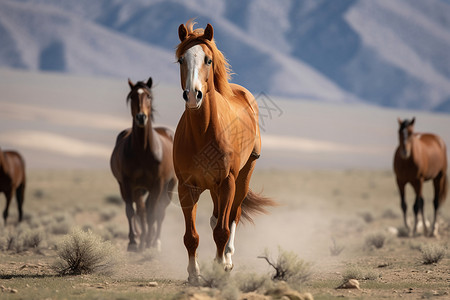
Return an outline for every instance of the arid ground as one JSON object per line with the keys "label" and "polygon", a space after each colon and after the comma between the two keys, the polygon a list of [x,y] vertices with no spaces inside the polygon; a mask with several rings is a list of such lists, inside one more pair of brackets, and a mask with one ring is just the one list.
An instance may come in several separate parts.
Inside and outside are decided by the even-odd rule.
{"label": "arid ground", "polygon": [[[263,118],[262,128],[263,150],[251,182],[252,189],[276,200],[280,205],[270,209],[270,214],[255,216],[255,224],[238,225],[232,278],[264,277],[270,282],[275,270],[264,260],[256,257],[268,252],[275,261],[279,250],[293,253],[310,266],[311,274],[307,281],[291,287],[299,291],[311,293],[315,299],[353,298],[358,299],[424,299],[448,299],[450,290],[450,199],[442,206],[439,222],[440,238],[416,237],[402,237],[403,227],[399,198],[391,165],[393,153],[397,143],[397,117],[406,118],[416,117],[416,130],[437,132],[450,145],[450,116],[406,110],[390,110],[358,104],[337,104],[303,99],[296,101],[271,98],[263,94],[257,94]],[[7,227],[0,223],[0,299],[171,299],[177,296],[194,293],[230,299],[240,297],[237,291],[216,291],[187,285],[187,254],[183,244],[184,222],[176,194],[168,209],[162,232],[162,252],[127,253],[128,233],[124,203],[120,198],[118,186],[109,170],[108,161],[117,133],[131,125],[130,112],[125,100],[128,89],[126,80],[100,79],[22,72],[0,69],[0,148],[19,150],[26,158],[28,175],[25,203],[25,220],[18,226],[16,203],[12,202]],[[109,276],[96,274],[59,277],[52,267],[57,258],[56,244],[76,227],[92,231],[111,243],[121,256],[116,272]],[[156,122],[175,128],[184,106],[179,87],[164,87],[154,76],[155,90]],[[215,255],[215,248],[209,223],[212,207],[209,195],[204,192],[199,204],[197,225],[200,236],[199,259],[204,271],[209,268]],[[427,183],[425,190],[425,214],[431,223],[433,211],[431,183]],[[423,254],[431,249],[447,251],[437,263],[425,264]],[[360,289],[336,289],[347,277],[359,280]],[[412,224],[413,190],[407,189],[409,220]],[[23,246],[23,239],[37,235],[34,246]],[[384,244],[378,248],[370,244],[381,239]],[[0,209],[4,208],[4,197],[0,194]],[[257,292],[265,293],[264,286]],[[134,81],[147,78],[130,78]]]}
{"label": "arid ground", "polygon": [[[268,249],[275,259],[279,248],[297,253],[298,257],[311,264],[312,275],[307,282],[296,288],[312,294],[315,299],[330,299],[342,297],[371,299],[390,298],[420,299],[429,297],[446,299],[449,295],[450,278],[449,273],[450,259],[448,253],[439,263],[424,265],[420,249],[427,245],[448,247],[450,239],[450,218],[448,204],[443,207],[440,218],[440,240],[421,236],[410,238],[396,236],[396,229],[403,227],[398,198],[392,171],[305,171],[262,170],[255,173],[252,186],[277,200],[281,206],[271,209],[270,215],[256,217],[254,225],[239,226],[236,241],[235,267],[231,275],[252,272],[270,277],[274,270],[263,260],[256,257]],[[17,249],[0,251],[0,284],[3,288],[2,299],[62,299],[66,298],[127,299],[171,298],[190,288],[186,283],[187,256],[182,241],[184,226],[181,211],[176,201],[169,205],[162,235],[162,252],[126,253],[127,229],[123,203],[117,200],[118,194],[116,184],[108,171],[30,171],[26,199],[26,220],[18,228],[16,207],[12,207],[7,228],[1,228],[2,235],[28,228],[45,228],[46,232],[39,246],[22,251]],[[112,276],[88,275],[60,277],[50,268],[56,258],[55,243],[74,226],[89,229],[111,241],[123,255],[119,269]],[[197,222],[200,235],[199,259],[206,267],[214,257],[214,246],[209,221],[211,206],[209,196],[205,195],[200,202]],[[360,289],[336,289],[348,272],[355,272],[360,278]],[[367,245],[366,240],[372,233],[380,233],[387,239],[380,249]],[[425,214],[431,219],[431,185],[427,185]],[[333,240],[344,249],[339,255],[332,256]],[[151,282],[157,282],[157,286],[152,286]]]}

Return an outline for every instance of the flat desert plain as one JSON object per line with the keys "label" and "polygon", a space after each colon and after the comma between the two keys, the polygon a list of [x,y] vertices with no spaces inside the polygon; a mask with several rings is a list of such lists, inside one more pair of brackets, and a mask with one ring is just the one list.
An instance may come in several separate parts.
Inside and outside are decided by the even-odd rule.
{"label": "flat desert plain", "polygon": [[[27,161],[27,187],[24,207],[26,219],[18,225],[15,201],[11,207],[7,225],[0,226],[0,296],[6,299],[164,299],[197,297],[236,298],[262,297],[271,287],[274,270],[265,260],[257,257],[266,254],[275,262],[280,251],[292,253],[307,266],[307,281],[291,285],[291,289],[310,294],[316,299],[354,298],[359,299],[422,299],[427,298],[448,299],[450,289],[450,213],[448,200],[442,207],[439,218],[440,238],[429,238],[420,233],[415,237],[402,237],[403,224],[399,198],[391,166],[393,153],[397,143],[397,117],[408,118],[415,116],[417,131],[438,133],[450,144],[450,116],[412,111],[383,109],[361,104],[326,103],[303,99],[297,101],[273,98],[262,93],[257,95],[263,120],[263,151],[251,182],[252,189],[276,200],[280,205],[269,209],[269,214],[256,216],[253,224],[238,225],[233,271],[222,279],[235,283],[216,289],[187,285],[187,255],[183,244],[184,222],[176,194],[167,210],[162,233],[162,251],[147,250],[139,253],[127,253],[128,233],[124,204],[120,198],[118,186],[109,170],[108,160],[118,132],[131,125],[130,113],[125,101],[128,88],[126,80],[87,78],[54,74],[29,73],[0,69],[0,146],[4,149],[18,149]],[[52,267],[57,259],[57,244],[76,227],[91,231],[109,241],[121,256],[114,273],[107,275],[95,274],[60,277]],[[161,85],[155,77],[156,123],[175,127],[183,109],[180,88]],[[198,255],[206,278],[215,254],[215,248],[209,223],[212,207],[209,195],[205,192],[200,199],[197,222],[200,239]],[[267,278],[268,283],[249,295],[239,290],[236,281],[254,281],[255,277]],[[433,212],[431,183],[427,183],[424,190],[426,218],[431,221]],[[25,247],[18,242],[27,232],[38,232],[40,241],[32,247]],[[442,250],[444,254],[437,263],[424,264],[424,253],[430,249]],[[351,276],[359,281],[360,289],[335,289]],[[412,224],[413,190],[407,189],[409,220]],[[385,242],[378,248],[371,242],[381,239]],[[130,78],[134,81],[147,78]]]}

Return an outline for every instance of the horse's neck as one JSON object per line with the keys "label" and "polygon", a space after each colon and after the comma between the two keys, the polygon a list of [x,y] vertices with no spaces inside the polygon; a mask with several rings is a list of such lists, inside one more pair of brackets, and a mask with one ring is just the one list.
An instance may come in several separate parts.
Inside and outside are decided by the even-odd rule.
{"label": "horse's neck", "polygon": [[193,133],[199,135],[201,138],[211,127],[217,128],[218,117],[217,100],[218,100],[214,91],[206,94],[202,104],[200,108],[196,110],[186,109],[188,127],[191,127]]}
{"label": "horse's neck", "polygon": [[155,142],[154,140],[155,138],[154,134],[150,120],[149,119],[146,126],[144,127],[140,127],[134,124],[133,122],[133,126],[131,135],[131,139],[132,143],[135,147],[136,150],[139,149],[146,151],[152,150],[154,146]]}

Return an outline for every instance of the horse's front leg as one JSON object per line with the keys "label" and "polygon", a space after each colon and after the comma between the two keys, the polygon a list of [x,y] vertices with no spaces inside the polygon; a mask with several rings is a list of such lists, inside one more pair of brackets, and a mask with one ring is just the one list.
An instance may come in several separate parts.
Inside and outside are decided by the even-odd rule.
{"label": "horse's front leg", "polygon": [[139,189],[134,191],[133,196],[133,200],[136,204],[137,212],[137,214],[139,218],[141,230],[139,249],[139,252],[143,250],[146,244],[147,234],[147,219],[146,206],[144,197],[145,195],[145,191],[141,189]]}
{"label": "horse's front leg", "polygon": [[[217,206],[217,213],[218,213],[216,226],[213,231],[214,240],[217,248],[216,257],[216,261],[224,266],[225,271],[230,271],[233,267],[231,260],[231,254],[229,255],[229,259],[226,259],[225,253],[225,249],[230,239],[231,232],[229,227],[230,213],[235,193],[235,180],[234,176],[230,174],[221,184],[216,191],[211,191],[211,194],[215,202],[213,206]],[[232,238],[234,239],[235,226],[232,226]]]}
{"label": "horse's front leg", "polygon": [[410,228],[407,221],[407,204],[405,198],[405,183],[398,180],[397,179],[397,183],[400,195],[401,201],[401,206],[403,214],[404,224],[407,231],[408,237],[410,233]]}
{"label": "horse's front leg", "polygon": [[188,279],[189,283],[196,285],[199,283],[200,269],[197,260],[196,250],[199,244],[199,236],[195,224],[196,216],[197,204],[201,191],[196,188],[185,183],[180,183],[178,187],[179,197],[181,207],[184,215],[185,223],[185,228],[184,243],[188,253],[189,261],[187,270],[189,275]]}
{"label": "horse's front leg", "polygon": [[129,241],[127,249],[127,251],[137,251],[137,244],[135,238],[136,234],[135,229],[135,227],[133,223],[133,220],[135,216],[135,211],[133,206],[133,202],[131,188],[126,184],[119,183],[120,189],[121,194],[124,201],[125,201],[126,207],[125,207],[127,219],[129,227]]}
{"label": "horse's front leg", "polygon": [[418,220],[418,214],[420,211],[421,215],[423,224],[424,233],[425,237],[428,233],[428,231],[424,214],[424,200],[422,194],[422,193],[423,179],[419,180],[413,184],[416,195],[416,198],[414,206],[414,221],[413,236],[416,236],[417,232]]}
{"label": "horse's front leg", "polygon": [[146,201],[147,221],[148,231],[146,239],[146,246],[147,248],[151,246],[156,246],[158,251],[160,251],[160,247],[155,244],[160,244],[159,237],[156,233],[155,224],[156,218],[157,220],[158,208],[159,203],[161,200],[161,191],[162,189],[158,183],[158,186],[153,188],[149,193]]}

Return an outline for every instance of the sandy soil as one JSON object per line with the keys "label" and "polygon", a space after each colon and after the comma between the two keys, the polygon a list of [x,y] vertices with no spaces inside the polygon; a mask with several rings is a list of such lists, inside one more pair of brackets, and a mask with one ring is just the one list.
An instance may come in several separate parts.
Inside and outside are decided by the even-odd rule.
{"label": "sandy soil", "polygon": [[[433,239],[420,236],[413,238],[400,238],[389,232],[402,226],[398,196],[391,171],[365,171],[357,170],[335,171],[285,171],[272,169],[257,171],[252,179],[252,188],[276,199],[281,206],[271,209],[271,214],[256,217],[254,225],[248,224],[238,227],[234,260],[235,267],[231,274],[253,272],[270,277],[272,270],[265,261],[257,258],[267,248],[276,258],[278,247],[295,252],[300,258],[312,264],[313,277],[298,289],[311,293],[317,299],[331,299],[339,297],[378,299],[383,298],[396,298],[419,299],[432,296],[448,297],[450,279],[449,272],[450,258],[448,254],[438,264],[424,265],[419,249],[421,245],[436,244],[448,247],[450,239],[450,216],[447,204],[442,208],[440,222],[440,239]],[[36,171],[30,171],[25,210],[30,218],[36,221],[65,215],[71,226],[90,228],[95,232],[103,235],[107,226],[117,226],[123,237],[113,238],[113,242],[125,257],[119,272],[110,277],[85,276],[73,283],[80,298],[92,297],[84,288],[89,287],[102,298],[112,291],[138,291],[143,295],[156,292],[145,283],[153,281],[159,282],[158,291],[169,298],[187,288],[184,281],[187,277],[187,256],[182,241],[184,223],[181,211],[175,200],[168,208],[162,238],[162,253],[157,255],[153,253],[130,254],[126,253],[127,240],[126,235],[127,228],[123,203],[113,204],[105,199],[118,197],[118,188],[109,171]],[[0,252],[0,285],[18,289],[17,299],[26,295],[54,273],[48,266],[56,259],[54,250],[43,248],[39,252],[29,251],[18,254],[11,251]],[[209,225],[209,219],[212,209],[209,196],[205,193],[200,200],[197,223],[200,236],[199,259],[203,265],[208,265],[215,255],[214,243]],[[353,266],[376,277],[369,280],[360,280],[361,290],[335,290],[342,282],[344,274]],[[373,232],[382,232],[386,238],[385,245],[380,249],[367,247],[365,240]],[[426,184],[426,215],[431,219],[431,184]],[[333,257],[330,253],[333,239],[345,248],[340,255]],[[13,205],[8,228],[13,230],[17,215]],[[59,299],[58,295],[44,289],[41,295],[49,295],[53,299]],[[409,206],[412,207],[412,193],[409,189]],[[49,239],[58,239],[59,236],[49,235]],[[65,297],[73,298],[74,294],[68,293]],[[24,285],[21,275],[26,276]]]}

